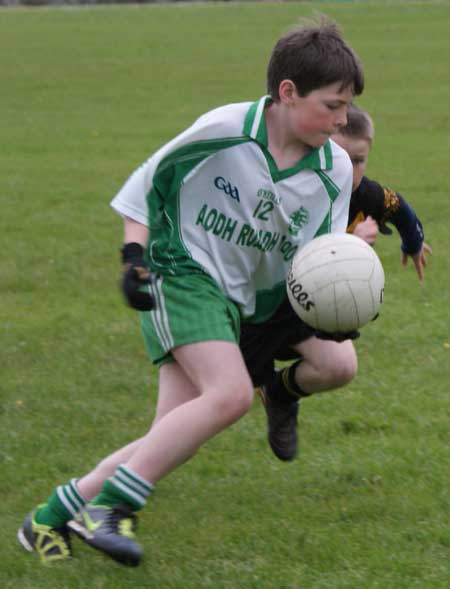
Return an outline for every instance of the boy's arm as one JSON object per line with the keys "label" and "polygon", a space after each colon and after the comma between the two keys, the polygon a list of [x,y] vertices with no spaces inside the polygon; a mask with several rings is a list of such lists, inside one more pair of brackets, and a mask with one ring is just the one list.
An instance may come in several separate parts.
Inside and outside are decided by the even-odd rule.
{"label": "boy's arm", "polygon": [[412,208],[399,193],[394,192],[388,188],[384,188],[385,194],[385,199],[389,201],[393,199],[399,203],[394,212],[386,220],[395,225],[402,239],[402,264],[406,266],[409,256],[411,257],[415,266],[419,279],[423,280],[423,270],[426,265],[426,254],[432,254],[432,249],[424,241],[423,226]]}
{"label": "boy's arm", "polygon": [[[371,180],[364,176],[356,190],[352,192],[347,232],[357,235],[372,245],[376,240],[378,232],[378,227],[383,232],[391,233],[391,231],[382,225],[383,221],[384,207],[384,194],[383,187],[378,183]],[[365,225],[370,225],[371,232],[369,232],[369,236],[366,235],[367,231],[359,231],[357,230]]]}
{"label": "boy's arm", "polygon": [[421,250],[424,239],[423,228],[421,223],[413,209],[399,193],[394,191],[387,187],[383,187],[384,195],[384,210],[382,223],[390,222],[395,226],[401,237],[402,241],[401,247],[403,252],[408,255],[413,255],[417,253]]}
{"label": "boy's arm", "polygon": [[387,222],[392,223],[396,228],[401,238],[402,264],[406,265],[408,257],[411,257],[415,266],[419,279],[423,280],[423,269],[426,264],[426,259],[425,254],[431,254],[432,250],[424,241],[424,236],[422,224],[413,209],[399,193],[394,191],[387,187],[382,186],[375,182],[366,180],[372,188],[371,193],[373,201],[379,200],[382,193],[382,212],[380,216],[375,215],[375,219],[378,223],[380,227],[380,232],[389,235],[390,231],[386,226]]}
{"label": "boy's arm", "polygon": [[144,248],[147,244],[149,235],[149,231],[147,226],[134,220],[126,216],[123,218],[124,222],[124,244],[126,244],[134,242],[139,244]]}
{"label": "boy's arm", "polygon": [[393,224],[397,229],[402,240],[402,251],[409,255],[413,255],[421,249],[423,241],[423,233],[422,226],[414,211],[403,198],[400,194],[364,176],[360,185],[352,195],[348,231],[353,232],[359,222],[370,217],[378,223],[381,233],[388,234],[392,232],[384,225],[388,222]]}
{"label": "boy's arm", "polygon": [[124,245],[121,250],[123,267],[123,272],[121,284],[122,290],[129,305],[136,310],[145,311],[151,310],[154,306],[154,300],[149,291],[149,287],[151,280],[150,270],[144,258],[144,249],[147,243],[149,232],[146,226],[128,217],[124,217]]}
{"label": "boy's arm", "polygon": [[142,311],[151,310],[154,306],[154,301],[149,291],[150,277],[150,270],[146,261],[144,251],[147,244],[149,233],[148,226],[148,213],[146,197],[151,185],[151,160],[148,160],[145,164],[139,167],[130,177],[110,204],[122,216],[124,225],[124,244],[121,250],[121,257],[123,269],[120,285],[126,301],[132,308]]}

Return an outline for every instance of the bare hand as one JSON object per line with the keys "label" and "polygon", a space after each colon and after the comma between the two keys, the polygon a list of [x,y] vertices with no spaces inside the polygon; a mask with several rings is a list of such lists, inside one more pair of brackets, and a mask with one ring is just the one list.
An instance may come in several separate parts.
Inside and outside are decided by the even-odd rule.
{"label": "bare hand", "polygon": [[424,276],[423,271],[424,267],[427,265],[426,254],[432,255],[432,250],[430,246],[424,242],[420,251],[413,255],[411,255],[404,253],[402,255],[402,265],[405,266],[407,265],[408,257],[411,257],[415,266],[418,276],[420,281],[422,281]]}
{"label": "bare hand", "polygon": [[353,234],[367,242],[368,244],[372,245],[375,243],[379,230],[377,222],[369,215],[364,221],[359,223],[355,228]]}

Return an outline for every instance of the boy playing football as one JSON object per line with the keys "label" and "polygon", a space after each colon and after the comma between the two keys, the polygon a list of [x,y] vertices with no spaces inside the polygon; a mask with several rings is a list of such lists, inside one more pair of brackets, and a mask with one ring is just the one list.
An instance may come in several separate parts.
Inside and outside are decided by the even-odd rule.
{"label": "boy playing football", "polygon": [[70,556],[66,522],[75,518],[72,529],[90,545],[126,565],[138,565],[144,552],[133,536],[135,513],[144,507],[156,483],[196,453],[202,444],[244,415],[253,401],[253,386],[238,344],[241,321],[265,322],[285,297],[285,275],[296,249],[320,234],[346,230],[352,183],[352,166],[346,151],[328,139],[346,122],[347,107],[364,86],[361,64],[333,22],[326,21],[293,29],[276,43],[267,70],[268,95],[253,103],[230,104],[203,115],[193,125],[159,150],[130,177],[111,204],[124,219],[123,288],[130,305],[140,309],[145,342],[153,362],[159,367],[159,390],[155,422],[145,436],[115,453],[85,477],[62,485],[26,518],[17,535],[24,548],[38,552],[44,562]]}
{"label": "boy playing football", "polygon": [[[267,414],[269,443],[275,455],[282,460],[291,460],[296,456],[298,444],[297,433],[297,417],[300,399],[314,393],[337,388],[346,384],[356,375],[357,359],[352,341],[348,339],[338,343],[332,340],[323,339],[297,317],[286,298],[274,315],[262,324],[243,323],[240,344],[246,364],[255,386],[259,386]],[[423,279],[423,269],[426,264],[426,254],[431,254],[431,249],[423,240],[422,225],[413,210],[401,195],[364,176],[374,135],[374,126],[371,118],[366,111],[352,104],[348,108],[346,125],[331,138],[347,151],[353,164],[352,193],[347,231],[355,234],[371,244],[375,242],[378,232],[386,234],[392,233],[385,223],[393,223],[401,238],[402,263],[406,264],[409,256],[413,260],[419,279]],[[275,360],[293,360],[297,361],[279,372],[275,371]]]}

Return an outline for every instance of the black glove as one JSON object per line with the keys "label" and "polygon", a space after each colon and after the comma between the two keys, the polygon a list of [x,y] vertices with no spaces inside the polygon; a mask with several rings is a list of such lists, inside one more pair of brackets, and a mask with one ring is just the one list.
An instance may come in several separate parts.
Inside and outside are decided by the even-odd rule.
{"label": "black glove", "polygon": [[315,336],[320,339],[325,340],[330,340],[338,342],[342,342],[349,339],[352,340],[356,339],[360,337],[360,333],[357,329],[349,332],[343,333],[329,333],[319,330],[315,330]]}
{"label": "black glove", "polygon": [[136,310],[147,311],[154,308],[154,299],[149,293],[141,290],[142,286],[150,284],[151,280],[150,269],[144,259],[144,251],[142,246],[137,243],[127,243],[121,250],[123,264],[124,264],[121,284],[122,290],[129,305]]}

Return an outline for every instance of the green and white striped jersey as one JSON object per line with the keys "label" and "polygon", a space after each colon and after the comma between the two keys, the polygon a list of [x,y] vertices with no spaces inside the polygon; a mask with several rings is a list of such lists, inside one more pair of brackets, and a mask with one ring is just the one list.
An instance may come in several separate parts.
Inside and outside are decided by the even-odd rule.
{"label": "green and white striped jersey", "polygon": [[195,272],[205,272],[215,280],[226,296],[238,304],[244,318],[258,323],[270,317],[285,295],[285,277],[296,250],[318,235],[331,232],[346,232],[352,181],[352,166],[347,153],[332,141],[312,151],[291,168],[279,170],[269,151],[264,109],[271,99],[266,96],[257,101],[227,105],[206,113],[190,127],[159,150],[135,171],[110,204],[117,212],[149,227],[148,260],[153,271],[163,275],[179,275]]}

